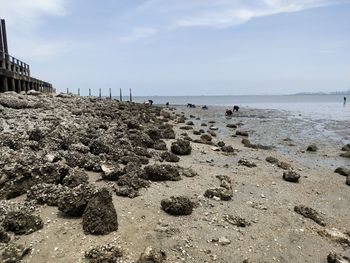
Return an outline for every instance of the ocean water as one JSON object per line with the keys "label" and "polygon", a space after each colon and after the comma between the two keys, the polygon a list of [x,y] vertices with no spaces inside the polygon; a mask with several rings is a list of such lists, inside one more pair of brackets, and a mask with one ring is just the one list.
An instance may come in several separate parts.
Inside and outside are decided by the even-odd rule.
{"label": "ocean water", "polygon": [[160,96],[138,97],[134,97],[134,101],[143,102],[150,99],[154,101],[154,104],[163,105],[168,102],[172,105],[186,105],[188,102],[200,106],[204,105],[211,106],[219,106],[232,107],[233,105],[237,105],[243,108],[247,107],[259,109],[272,109],[288,111],[294,114],[305,116],[315,119],[340,120],[350,120],[350,94],[348,97],[348,102],[345,106],[343,102],[344,95],[273,95],[262,95],[258,96],[254,95],[236,96],[227,95],[229,96]]}

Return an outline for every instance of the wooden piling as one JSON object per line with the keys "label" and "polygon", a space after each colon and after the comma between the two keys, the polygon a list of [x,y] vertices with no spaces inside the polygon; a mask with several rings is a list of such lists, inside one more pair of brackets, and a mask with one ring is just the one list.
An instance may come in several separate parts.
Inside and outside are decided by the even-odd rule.
{"label": "wooden piling", "polygon": [[120,87],[120,101],[122,101],[122,89]]}

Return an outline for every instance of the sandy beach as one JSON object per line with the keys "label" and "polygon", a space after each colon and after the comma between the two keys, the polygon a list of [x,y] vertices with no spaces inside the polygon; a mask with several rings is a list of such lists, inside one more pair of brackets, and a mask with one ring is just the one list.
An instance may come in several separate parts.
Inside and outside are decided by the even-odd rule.
{"label": "sandy beach", "polygon": [[[20,94],[11,93],[0,94],[1,133],[0,193],[0,262],[42,263],[47,262],[174,262],[218,262],[222,263],[241,262],[345,262],[350,255],[350,185],[350,176],[349,149],[341,149],[349,140],[349,122],[312,120],[286,111],[260,110],[243,108],[229,120],[225,120],[223,107],[211,107],[206,111],[198,107],[193,109],[185,107],[167,108],[151,107],[140,104],[66,95]],[[108,215],[97,221],[110,227],[91,225],[91,215],[95,212]],[[172,196],[187,197],[182,201],[167,200]],[[39,223],[35,225],[27,223],[34,220],[30,215],[35,216]],[[113,205],[117,216],[117,225],[113,219]],[[340,166],[344,175],[333,172]],[[94,247],[98,252],[89,254]],[[12,215],[19,210],[22,214]]]}

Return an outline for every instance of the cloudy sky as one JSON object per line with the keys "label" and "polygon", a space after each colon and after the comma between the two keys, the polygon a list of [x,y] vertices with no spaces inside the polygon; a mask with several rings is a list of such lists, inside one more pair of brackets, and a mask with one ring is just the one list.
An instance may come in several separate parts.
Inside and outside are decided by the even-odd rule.
{"label": "cloudy sky", "polygon": [[90,87],[97,95],[99,87],[107,94],[110,87],[116,92],[121,88],[126,91],[131,87],[136,95],[198,95],[287,94],[299,92],[350,90],[350,0],[102,0],[0,0],[0,17],[6,18],[10,54],[30,64],[32,76],[52,82],[58,91],[65,91],[68,87],[72,92],[80,88],[82,94],[87,94]]}

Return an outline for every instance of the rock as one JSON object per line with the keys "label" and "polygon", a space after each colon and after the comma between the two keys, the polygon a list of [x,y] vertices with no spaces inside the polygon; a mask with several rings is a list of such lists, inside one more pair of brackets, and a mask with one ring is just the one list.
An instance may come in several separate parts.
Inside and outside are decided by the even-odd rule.
{"label": "rock", "polygon": [[238,126],[235,124],[227,124],[226,127],[236,129]]}
{"label": "rock", "polygon": [[193,134],[196,135],[201,135],[201,132],[196,130],[193,130]]}
{"label": "rock", "polygon": [[211,150],[215,151],[219,151],[222,150],[218,147],[211,147]]}
{"label": "rock", "polygon": [[160,165],[154,164],[156,165],[150,165],[145,167],[143,172],[141,176],[144,179],[154,181],[168,181],[166,180],[172,181],[176,181],[181,180],[180,174],[177,168],[171,165],[166,164]]}
{"label": "rock", "polygon": [[97,191],[94,196],[90,199],[86,208],[83,215],[83,228],[85,233],[89,234],[100,235],[104,235],[117,230],[118,226],[117,214],[112,201],[112,196],[107,188],[102,188]]}
{"label": "rock", "polygon": [[219,244],[223,246],[228,245],[232,242],[227,238],[225,237],[220,237],[218,241]]}
{"label": "rock", "polygon": [[50,206],[57,206],[59,198],[66,192],[70,190],[68,187],[65,187],[59,184],[60,185],[52,184],[47,184],[43,183],[45,184],[38,184],[33,186],[28,190],[27,195],[27,199],[28,201],[33,200],[37,201],[35,202],[42,205],[46,204]]}
{"label": "rock", "polygon": [[24,99],[17,94],[2,94],[0,97],[0,105],[1,105],[6,108],[17,109],[36,108],[37,106],[33,103],[29,101]]}
{"label": "rock", "polygon": [[343,146],[341,150],[344,151],[350,151],[350,144],[347,144]]}
{"label": "rock", "polygon": [[189,155],[191,153],[192,149],[192,148],[189,141],[185,141],[185,140],[178,139],[178,140],[172,143],[171,146],[171,152],[178,155]]}
{"label": "rock", "polygon": [[208,134],[202,134],[200,138],[201,140],[206,141],[212,141],[212,136]]}
{"label": "rock", "polygon": [[212,137],[216,137],[217,136],[215,132],[212,130],[208,130],[207,133],[209,133]]}
{"label": "rock", "polygon": [[337,168],[336,168],[334,172],[340,174],[340,175],[349,176],[350,174],[350,169],[343,167],[339,167]]}
{"label": "rock", "polygon": [[225,152],[226,153],[233,153],[235,150],[233,147],[229,145],[226,145],[221,147],[221,151]]}
{"label": "rock", "polygon": [[93,195],[94,189],[92,186],[86,185],[80,185],[75,188],[70,190],[63,193],[62,194],[58,200],[57,204],[58,206],[58,210],[62,212],[65,215],[69,216],[78,217],[82,216],[87,206],[88,202],[91,198]]}
{"label": "rock", "polygon": [[307,147],[307,151],[312,152],[316,152],[318,149],[318,147],[314,144],[312,144]]}
{"label": "rock", "polygon": [[240,159],[238,162],[239,164],[250,168],[258,166],[253,162],[251,162],[245,159]]}
{"label": "rock", "polygon": [[280,161],[276,158],[271,156],[267,156],[265,160],[270,163],[273,164],[278,164],[279,162]]}
{"label": "rock", "polygon": [[195,172],[195,171],[190,168],[182,168],[180,172],[182,176],[189,177],[194,177],[199,175]]}
{"label": "rock", "polygon": [[239,130],[237,130],[236,133],[236,135],[248,137],[249,136],[248,132]]}
{"label": "rock", "polygon": [[343,255],[339,255],[334,252],[330,252],[328,256],[327,257],[327,262],[330,263],[350,263],[350,258],[342,256]]}
{"label": "rock", "polygon": [[309,207],[307,207],[303,205],[299,205],[294,207],[294,211],[301,215],[314,221],[318,224],[322,226],[326,226],[326,224],[322,216],[315,210]]}
{"label": "rock", "polygon": [[209,129],[215,131],[219,129],[218,127],[214,126],[210,126]]}
{"label": "rock", "polygon": [[13,243],[9,243],[2,251],[0,255],[0,262],[5,263],[17,263],[22,262],[22,259],[31,252],[31,248],[27,248],[22,245]]}
{"label": "rock", "polygon": [[346,158],[350,158],[350,153],[348,150],[347,152],[341,153],[340,156]]}
{"label": "rock", "polygon": [[185,123],[187,124],[186,125],[194,126],[192,125],[194,125],[193,121],[189,121]]}
{"label": "rock", "polygon": [[169,162],[179,162],[180,158],[176,155],[170,152],[164,152],[161,154],[161,158],[166,161]]}
{"label": "rock", "polygon": [[10,236],[1,225],[0,228],[0,243],[7,243],[11,240]]}
{"label": "rock", "polygon": [[191,130],[194,128],[191,126],[182,126],[180,127],[179,128],[179,129],[184,130]]}
{"label": "rock", "polygon": [[125,174],[125,170],[119,166],[117,166],[111,167],[104,164],[105,165],[101,165],[102,173],[102,179],[109,181],[117,181],[121,176]]}
{"label": "rock", "polygon": [[166,151],[167,151],[167,147],[166,143],[162,140],[158,140],[154,143],[153,147],[155,150]]}
{"label": "rock", "polygon": [[90,263],[114,263],[119,262],[119,259],[123,256],[123,252],[121,248],[120,247],[116,247],[110,244],[99,246],[91,249],[87,252],[85,252],[85,257],[89,262]]}
{"label": "rock", "polygon": [[35,128],[35,129],[28,132],[29,136],[29,140],[38,141],[36,142],[41,142],[44,138],[44,134],[42,130],[38,128]]}
{"label": "rock", "polygon": [[184,116],[180,116],[177,120],[178,123],[185,123],[186,119],[186,117]]}
{"label": "rock", "polygon": [[70,169],[69,171],[69,175],[65,176],[63,179],[62,183],[63,185],[68,187],[73,188],[81,184],[88,184],[88,175],[84,170],[75,168],[76,169]]}
{"label": "rock", "polygon": [[147,247],[144,252],[140,255],[140,258],[135,262],[138,263],[162,263],[164,262],[166,258],[166,254],[164,251],[160,250],[156,250],[151,247]]}
{"label": "rock", "polygon": [[205,123],[201,123],[202,128],[203,127],[206,127],[208,125]]}
{"label": "rock", "polygon": [[283,173],[283,178],[285,181],[297,183],[299,181],[300,175],[296,172],[292,170],[288,171],[287,171]]}
{"label": "rock", "polygon": [[349,187],[350,185],[350,174],[348,177],[347,175],[346,183]]}
{"label": "rock", "polygon": [[130,198],[133,198],[139,195],[139,189],[149,187],[150,183],[146,180],[139,177],[140,172],[142,171],[131,171],[126,174],[120,177],[121,178],[117,181],[117,185],[114,185],[114,189],[115,193],[119,196],[126,196]]}
{"label": "rock", "polygon": [[90,145],[90,152],[95,155],[97,155],[105,153],[109,153],[110,148],[101,141],[99,140],[94,140]]}
{"label": "rock", "polygon": [[173,196],[167,199],[163,199],[161,202],[161,206],[164,211],[169,214],[174,215],[189,215],[192,213],[193,207],[193,202],[187,197],[183,196],[179,196],[175,197]]}
{"label": "rock", "polygon": [[227,201],[231,200],[233,195],[233,191],[225,188],[219,187],[221,188],[215,188],[207,189],[204,194],[205,197],[212,198],[216,197],[220,199],[219,200]]}
{"label": "rock", "polygon": [[26,235],[36,231],[43,228],[43,223],[42,219],[38,216],[30,214],[26,212],[18,211],[10,211],[6,216],[2,224],[3,226],[6,231],[10,231],[16,234],[17,235]]}

